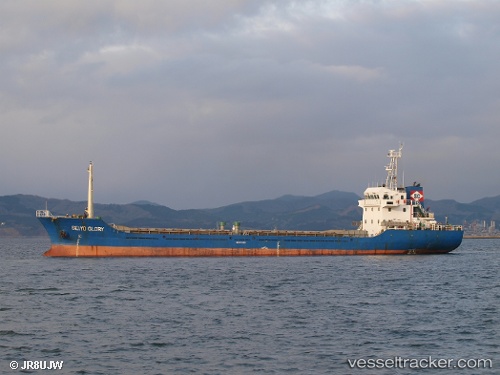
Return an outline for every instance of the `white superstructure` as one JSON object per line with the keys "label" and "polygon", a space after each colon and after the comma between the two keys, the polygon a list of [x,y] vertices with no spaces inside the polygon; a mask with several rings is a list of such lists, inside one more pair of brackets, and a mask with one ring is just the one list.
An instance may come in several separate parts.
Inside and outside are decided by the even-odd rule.
{"label": "white superstructure", "polygon": [[402,145],[398,150],[389,150],[388,156],[391,160],[386,167],[387,175],[386,182],[381,186],[367,188],[364,193],[364,198],[359,201],[359,205],[363,210],[363,218],[359,229],[367,231],[369,236],[377,235],[388,229],[398,229],[415,230],[426,229],[439,230],[444,226],[438,224],[434,218],[434,214],[426,211],[423,206],[423,189],[415,183],[413,187],[398,187],[398,161],[402,156]]}

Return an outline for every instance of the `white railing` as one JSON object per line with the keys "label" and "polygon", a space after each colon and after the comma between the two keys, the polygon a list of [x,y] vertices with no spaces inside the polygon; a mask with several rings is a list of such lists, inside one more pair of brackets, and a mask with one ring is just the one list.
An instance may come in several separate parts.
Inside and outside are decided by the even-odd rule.
{"label": "white railing", "polygon": [[36,217],[51,217],[53,216],[50,211],[46,210],[37,210],[36,213]]}

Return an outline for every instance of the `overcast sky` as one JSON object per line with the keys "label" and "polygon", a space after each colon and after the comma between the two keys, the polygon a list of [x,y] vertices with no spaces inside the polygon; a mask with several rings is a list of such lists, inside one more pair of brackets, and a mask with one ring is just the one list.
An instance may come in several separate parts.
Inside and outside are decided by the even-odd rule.
{"label": "overcast sky", "polygon": [[487,196],[500,195],[500,1],[335,1],[185,0],[171,1],[131,0],[43,1],[5,0],[0,2],[0,126],[0,195],[32,194],[50,198],[86,200],[88,162],[93,162],[96,203],[127,203],[145,199],[177,209],[217,207],[241,201],[271,199],[285,194],[314,195],[341,189],[361,195],[366,187],[385,179],[386,152],[404,142],[402,166],[407,183],[422,182],[428,199],[452,199],[466,203]]}

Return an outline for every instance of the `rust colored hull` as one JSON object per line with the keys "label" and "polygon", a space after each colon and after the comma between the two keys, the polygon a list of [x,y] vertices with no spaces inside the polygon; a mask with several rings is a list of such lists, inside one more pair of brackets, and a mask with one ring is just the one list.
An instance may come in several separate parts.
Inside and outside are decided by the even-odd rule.
{"label": "rust colored hull", "polygon": [[225,230],[187,230],[116,227],[108,225],[101,218],[84,219],[46,216],[39,218],[50,236],[51,247],[44,255],[55,257],[212,257],[245,256],[310,256],[333,255],[382,255],[446,253],[452,251],[461,244],[463,231],[411,230],[388,230],[376,236],[369,237],[361,231],[302,232],[298,231],[260,231],[237,233]]}
{"label": "rust colored hull", "polygon": [[[437,250],[429,251],[425,249],[405,250],[385,250],[381,249],[363,250],[325,249],[247,249],[207,248],[155,248],[133,247],[89,246],[74,246],[54,245],[43,255],[53,257],[200,257],[253,256],[314,256],[337,255],[382,255],[415,254],[437,253]],[[442,251],[443,254],[450,251]]]}

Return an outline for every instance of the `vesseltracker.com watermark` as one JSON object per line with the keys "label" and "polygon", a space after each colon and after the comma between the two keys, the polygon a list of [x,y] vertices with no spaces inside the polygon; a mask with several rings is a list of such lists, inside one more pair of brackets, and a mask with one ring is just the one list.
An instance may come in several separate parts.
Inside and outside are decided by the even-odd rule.
{"label": "vesseltracker.com watermark", "polygon": [[9,365],[11,370],[62,370],[64,361],[44,360],[23,360],[21,361],[11,361]]}
{"label": "vesseltracker.com watermark", "polygon": [[348,366],[352,369],[354,368],[361,369],[437,369],[489,369],[493,368],[493,363],[491,359],[470,359],[438,358],[434,358],[431,356],[420,358],[406,358],[398,356],[390,358],[373,358],[365,359],[361,358],[355,359],[347,359]]}

